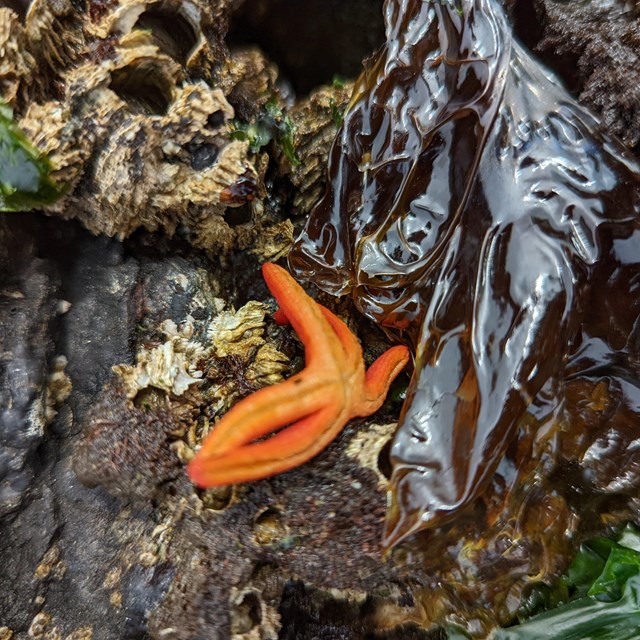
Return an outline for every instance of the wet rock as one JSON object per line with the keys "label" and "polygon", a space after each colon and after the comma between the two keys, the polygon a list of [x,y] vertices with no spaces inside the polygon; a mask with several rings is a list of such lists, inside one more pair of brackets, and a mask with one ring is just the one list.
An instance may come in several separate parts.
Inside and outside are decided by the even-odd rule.
{"label": "wet rock", "polygon": [[5,220],[0,225],[0,316],[0,393],[0,519],[18,508],[30,488],[34,474],[32,459],[44,436],[47,423],[46,410],[46,384],[49,361],[53,354],[53,343],[51,339],[51,326],[55,321],[60,284],[58,275],[50,272],[48,263],[34,254],[34,244],[27,235],[14,232]]}
{"label": "wet rock", "polygon": [[103,237],[89,240],[90,236],[82,233],[76,225],[63,225],[59,234],[61,241],[58,251],[53,257],[54,263],[61,270],[63,283],[62,297],[70,303],[69,311],[62,317],[63,322],[58,337],[59,351],[67,356],[68,362],[66,370],[70,376],[76,392],[69,399],[68,404],[74,412],[74,422],[78,421],[93,402],[97,393],[111,376],[111,367],[116,359],[122,362],[132,361],[130,342],[135,330],[135,287],[140,266],[138,260],[127,256],[121,243]]}
{"label": "wet rock", "polygon": [[[3,535],[0,549],[4,558],[3,569],[0,579],[0,609],[3,623],[16,630],[28,627],[39,609],[34,599],[41,593],[33,576],[57,534],[59,525],[55,511],[55,498],[53,492],[47,487],[32,488],[32,498],[15,519],[9,524],[5,523],[2,528]],[[10,558],[6,551],[10,549],[14,550]]]}
{"label": "wet rock", "polygon": [[[1,368],[3,385],[1,457],[6,463],[2,471],[3,518],[0,524],[0,556],[4,565],[0,575],[0,621],[20,640],[40,633],[63,637],[103,639],[142,637],[147,610],[154,607],[171,577],[173,571],[158,557],[162,544],[160,521],[147,504],[131,510],[103,493],[83,487],[71,467],[71,453],[79,431],[75,423],[95,401],[96,393],[112,375],[112,364],[131,360],[128,333],[136,331],[132,287],[138,272],[137,261],[127,258],[121,243],[92,237],[74,224],[61,224],[34,214],[17,214],[3,217],[0,248],[3,298],[0,307],[0,330],[4,357]],[[65,353],[74,390],[45,424],[48,375],[57,360],[52,356]],[[60,401],[66,393],[51,392]]]}

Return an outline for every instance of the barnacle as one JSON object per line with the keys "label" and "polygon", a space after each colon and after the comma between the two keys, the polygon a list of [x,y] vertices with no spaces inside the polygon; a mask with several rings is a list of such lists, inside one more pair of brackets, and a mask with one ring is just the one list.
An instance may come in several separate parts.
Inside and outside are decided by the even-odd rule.
{"label": "barnacle", "polygon": [[53,3],[46,0],[34,0],[30,4],[25,21],[25,32],[28,43],[28,48],[36,60],[39,66],[56,75],[64,68],[74,63],[81,54],[85,42],[81,23],[82,15],[70,0],[63,0]]}
{"label": "barnacle", "polygon": [[134,398],[141,390],[152,387],[180,397],[192,384],[201,382],[202,372],[195,370],[186,353],[176,349],[176,341],[169,340],[149,351],[143,351],[138,354],[136,365],[115,365],[114,372],[121,378],[128,398]]}
{"label": "barnacle", "polygon": [[21,86],[33,72],[35,67],[35,60],[32,54],[27,49],[27,37],[17,15],[11,10],[4,8],[0,8],[0,94],[7,103],[13,106],[17,100]]}
{"label": "barnacle", "polygon": [[[197,0],[119,0],[107,3],[91,2],[86,13],[75,10],[70,2],[50,3],[33,1],[23,27],[12,10],[0,9],[0,47],[5,53],[0,64],[0,89],[2,97],[16,108],[19,125],[39,149],[51,159],[55,179],[68,186],[67,197],[46,210],[63,218],[77,218],[93,233],[125,238],[141,227],[151,231],[162,230],[172,235],[179,229],[194,246],[225,253],[237,244],[246,247],[264,236],[278,220],[266,213],[263,206],[265,161],[253,153],[246,142],[232,138],[236,118],[261,107],[276,93],[277,69],[257,50],[229,52],[222,42],[226,21],[227,3],[204,3]],[[51,83],[29,82],[35,73],[37,78],[50,77]],[[45,67],[52,72],[48,75],[35,72]]]}
{"label": "barnacle", "polygon": [[338,83],[331,87],[323,87],[315,91],[308,97],[298,102],[291,110],[291,117],[296,124],[295,134],[297,155],[300,161],[298,165],[290,168],[288,174],[292,184],[296,187],[293,204],[300,213],[307,215],[320,199],[325,189],[326,159],[341,122],[342,114],[347,105],[353,88],[350,83],[344,86]]}
{"label": "barnacle", "polygon": [[135,365],[121,364],[113,367],[114,378],[104,389],[98,402],[87,417],[84,437],[77,449],[74,462],[75,471],[83,482],[92,486],[99,484],[118,494],[146,497],[154,494],[162,482],[175,476],[178,460],[187,461],[193,457],[193,450],[211,421],[232,405],[239,395],[280,381],[289,361],[265,335],[265,318],[269,307],[253,300],[236,311],[224,308],[223,300],[215,299],[212,319],[204,324],[189,317],[179,324],[167,319],[159,328],[164,340],[155,346],[147,344],[138,351]]}

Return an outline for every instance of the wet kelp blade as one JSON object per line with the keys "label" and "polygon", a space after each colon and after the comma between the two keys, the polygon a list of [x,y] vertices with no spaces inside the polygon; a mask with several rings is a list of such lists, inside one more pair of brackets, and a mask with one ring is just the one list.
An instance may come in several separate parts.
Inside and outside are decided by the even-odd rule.
{"label": "wet kelp blade", "polygon": [[602,602],[593,597],[585,597],[568,604],[535,617],[523,624],[512,628],[499,630],[492,638],[495,640],[637,640],[640,636],[640,575],[637,575],[627,581],[622,597],[616,602]]}
{"label": "wet kelp blade", "polygon": [[49,176],[51,168],[49,161],[35,150],[25,136],[14,124],[11,109],[0,101],[0,211],[23,211],[53,203],[59,198],[63,191]]}
{"label": "wet kelp blade", "polygon": [[[627,525],[617,540],[597,538],[582,545],[565,576],[543,594],[535,589],[525,601],[520,611],[527,616],[533,610],[550,609],[524,620],[519,626],[498,630],[490,637],[494,640],[636,640],[640,637],[640,530],[633,525]],[[451,632],[448,640],[458,640],[467,636]],[[552,608],[559,600],[566,603]]]}
{"label": "wet kelp blade", "polygon": [[[566,477],[561,467],[574,461],[583,473],[585,496],[595,491],[624,492],[638,480],[607,478],[608,469],[639,468],[627,462],[640,420],[637,320],[640,310],[640,166],[627,150],[601,133],[599,122],[569,95],[559,81],[512,37],[511,26],[500,0],[389,0],[385,5],[387,44],[371,59],[357,82],[329,158],[327,189],[288,256],[294,274],[335,295],[351,295],[359,309],[390,332],[414,345],[416,366],[390,453],[392,469],[384,545],[389,548],[417,533],[455,524],[474,513],[481,519],[482,502],[500,517],[491,521],[494,533],[510,521],[523,530],[535,530],[535,516],[526,525],[520,516],[528,487],[547,482],[548,468],[526,442],[555,430],[562,445],[554,453],[555,477]],[[588,417],[564,399],[596,386],[621,395],[606,423],[584,392]],[[600,438],[622,443],[593,459],[585,451]],[[575,489],[555,486],[558,510],[570,509],[568,497]],[[544,547],[552,547],[564,534],[559,523],[544,533]]]}

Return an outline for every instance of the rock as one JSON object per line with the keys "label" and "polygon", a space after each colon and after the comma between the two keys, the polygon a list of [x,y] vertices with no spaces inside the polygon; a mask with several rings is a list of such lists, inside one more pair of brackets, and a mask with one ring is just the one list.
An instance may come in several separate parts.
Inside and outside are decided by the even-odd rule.
{"label": "rock", "polygon": [[[433,622],[445,618],[465,624],[479,637],[515,608],[519,592],[507,586],[543,563],[549,576],[564,569],[567,557],[539,557],[535,541],[508,545],[509,533],[487,542],[472,526],[443,533],[428,549],[400,550],[383,559],[380,548],[389,472],[388,446],[399,408],[389,403],[375,421],[352,423],[335,443],[311,464],[263,482],[202,492],[191,485],[181,471],[206,430],[238,398],[301,367],[304,354],[292,333],[269,320],[273,304],[257,274],[260,261],[282,257],[291,242],[295,214],[306,214],[323,190],[323,165],[348,89],[328,86],[298,99],[274,56],[251,47],[227,48],[226,33],[235,11],[252,12],[252,3],[229,0],[175,2],[132,0],[34,1],[22,22],[8,9],[0,9],[0,88],[29,133],[56,162],[57,177],[70,185],[66,199],[46,214],[2,214],[0,226],[0,638],[133,639],[338,639],[391,638],[442,640]],[[536,34],[533,45],[552,62],[560,52],[571,68],[565,76],[605,118],[605,124],[637,149],[634,82],[619,82],[620,72],[634,76],[635,11],[584,26],[595,1],[581,5],[538,0],[527,23],[514,0],[514,18]],[[248,140],[234,140],[235,118],[256,126],[274,93],[278,108],[299,124],[293,140],[302,165],[294,168],[273,140],[252,152]],[[526,513],[526,523],[559,512],[556,494],[538,486]],[[352,61],[368,34],[345,43],[331,35],[338,56]],[[384,342],[365,321],[356,322],[372,356]],[[618,470],[592,466],[584,440],[585,467],[611,485]],[[595,515],[607,505],[604,497],[584,534],[602,531]],[[304,77],[314,57],[305,50],[298,77]],[[340,313],[355,325],[352,307],[340,302]],[[331,3],[347,14],[363,4]],[[630,514],[624,505],[614,515],[619,520]],[[618,35],[608,49],[607,29]],[[286,11],[272,17],[286,25]],[[566,53],[579,52],[579,65]],[[570,401],[581,404],[582,389]]]}
{"label": "rock", "polygon": [[50,357],[54,355],[51,331],[55,318],[60,286],[59,274],[52,273],[47,262],[35,255],[34,241],[26,234],[14,231],[5,219],[0,224],[0,303],[0,368],[0,520],[18,508],[29,491],[34,475],[32,459],[45,434],[47,424],[46,407],[46,383]]}
{"label": "rock", "polygon": [[553,0],[538,0],[531,2],[512,1],[516,30],[524,41],[553,69],[563,78],[574,95],[598,116],[607,132],[618,137],[637,154],[640,147],[640,94],[638,52],[640,41],[640,9],[634,3],[589,1],[577,3],[566,3]]}

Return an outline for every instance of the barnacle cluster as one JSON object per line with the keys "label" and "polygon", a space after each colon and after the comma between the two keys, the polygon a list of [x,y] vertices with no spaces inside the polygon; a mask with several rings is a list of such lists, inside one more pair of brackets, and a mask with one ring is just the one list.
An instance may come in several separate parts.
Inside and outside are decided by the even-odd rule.
{"label": "barnacle cluster", "polygon": [[69,188],[66,197],[48,209],[49,214],[78,219],[93,233],[128,238],[136,229],[161,230],[172,236],[177,230],[195,246],[219,253],[236,246],[246,248],[257,242],[270,258],[283,254],[291,241],[290,223],[264,209],[266,155],[237,134],[239,120],[258,118],[268,104],[285,104],[277,85],[277,69],[259,50],[247,48],[230,52],[222,41],[230,9],[226,1],[206,3],[189,0],[121,0],[117,2],[90,1],[87,12],[80,12],[69,2],[33,1],[23,23],[11,9],[0,9],[0,95],[19,115],[19,125],[53,164],[52,178]]}
{"label": "barnacle cluster", "polygon": [[[288,358],[266,334],[265,319],[269,307],[253,300],[237,311],[226,309],[223,299],[216,298],[211,301],[213,318],[206,324],[187,317],[178,325],[167,319],[159,328],[164,340],[153,346],[147,344],[141,348],[133,365],[118,364],[113,367],[115,376],[103,393],[99,404],[86,419],[85,438],[76,453],[75,469],[80,478],[89,485],[100,484],[119,494],[146,495],[150,490],[138,478],[135,482],[125,469],[137,469],[134,475],[148,476],[153,490],[162,481],[172,476],[162,471],[164,466],[175,467],[175,458],[169,451],[167,443],[172,442],[172,452],[185,462],[191,460],[195,448],[217,419],[240,397],[263,386],[280,382],[288,366]],[[128,448],[119,446],[124,434],[129,442]],[[173,462],[160,461],[163,450]],[[105,456],[113,462],[106,466],[99,463]],[[135,442],[141,438],[145,441],[136,447]]]}

